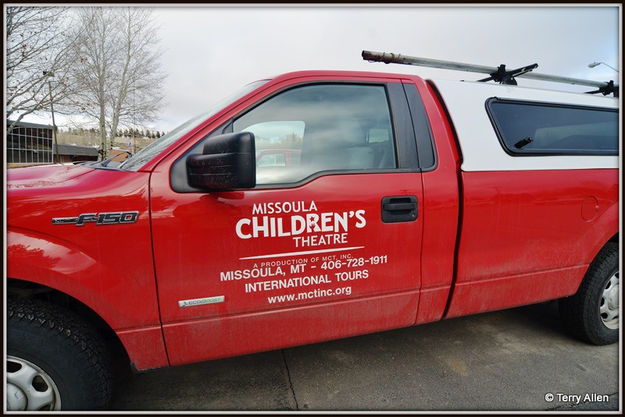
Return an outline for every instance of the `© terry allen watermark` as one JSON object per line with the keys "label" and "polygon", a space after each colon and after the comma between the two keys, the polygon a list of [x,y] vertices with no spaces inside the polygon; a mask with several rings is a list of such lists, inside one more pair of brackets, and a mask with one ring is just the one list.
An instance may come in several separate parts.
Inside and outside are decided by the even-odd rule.
{"label": "\u00a9 terry allen watermark", "polygon": [[581,403],[594,402],[609,402],[609,395],[605,394],[592,393],[578,394],[552,393],[547,392],[544,397],[545,401],[550,403],[556,401],[562,403],[568,403],[577,405]]}

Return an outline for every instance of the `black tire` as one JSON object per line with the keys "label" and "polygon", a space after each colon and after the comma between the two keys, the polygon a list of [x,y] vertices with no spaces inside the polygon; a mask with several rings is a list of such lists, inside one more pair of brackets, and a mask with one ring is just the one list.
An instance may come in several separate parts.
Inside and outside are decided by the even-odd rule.
{"label": "black tire", "polygon": [[[619,338],[619,318],[617,313],[616,319],[607,323],[603,320],[608,316],[604,313],[604,319],[600,312],[600,306],[608,301],[605,296],[609,289],[614,287],[614,276],[618,280],[619,257],[618,244],[610,242],[604,246],[591,264],[576,294],[560,300],[560,313],[564,327],[573,335],[587,342],[597,345],[605,345],[617,342]],[[618,298],[618,282],[615,291]],[[618,303],[615,307],[618,311]]]}
{"label": "black tire", "polygon": [[[20,378],[20,385],[15,383],[11,387],[12,375],[16,382],[18,379],[17,369],[24,367],[26,371],[42,371],[31,384],[40,392],[36,382],[45,389],[50,386],[55,394],[53,402],[40,409],[85,410],[95,410],[105,408],[110,400],[112,385],[109,354],[101,337],[93,331],[87,323],[74,313],[61,307],[37,300],[23,299],[9,299],[7,304],[7,380],[9,384],[6,388],[11,388],[16,395],[21,397],[17,404],[21,408],[26,398],[30,400],[25,390],[15,388],[25,384]],[[35,400],[32,396],[31,407]]]}

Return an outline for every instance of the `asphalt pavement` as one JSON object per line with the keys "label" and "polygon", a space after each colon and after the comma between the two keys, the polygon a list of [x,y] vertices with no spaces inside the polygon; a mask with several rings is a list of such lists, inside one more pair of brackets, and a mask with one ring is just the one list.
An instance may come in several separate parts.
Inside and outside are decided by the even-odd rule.
{"label": "asphalt pavement", "polygon": [[431,411],[538,411],[603,411],[619,409],[619,345],[591,346],[570,337],[562,330],[554,302],[453,319],[424,325],[298,347],[156,370],[131,375],[118,385],[111,410],[216,411],[340,411]]}

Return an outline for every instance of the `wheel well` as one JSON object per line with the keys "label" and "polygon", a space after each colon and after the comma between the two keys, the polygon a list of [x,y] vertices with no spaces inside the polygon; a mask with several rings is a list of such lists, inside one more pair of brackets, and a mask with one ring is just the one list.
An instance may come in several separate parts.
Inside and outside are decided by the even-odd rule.
{"label": "wheel well", "polygon": [[90,323],[95,331],[102,337],[110,351],[112,358],[114,368],[120,376],[130,370],[130,362],[126,350],[115,332],[97,313],[80,301],[64,293],[49,287],[40,284],[9,278],[7,280],[7,298],[29,298],[43,300],[53,304],[59,305],[74,312]]}
{"label": "wheel well", "polygon": [[618,243],[619,241],[619,235],[618,233],[613,236],[613,237],[609,239],[609,242],[613,242]]}

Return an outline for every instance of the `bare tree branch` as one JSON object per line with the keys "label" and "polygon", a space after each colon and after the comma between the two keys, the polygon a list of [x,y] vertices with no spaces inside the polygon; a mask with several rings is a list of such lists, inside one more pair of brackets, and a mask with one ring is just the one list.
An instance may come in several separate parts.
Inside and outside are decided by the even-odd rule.
{"label": "bare tree branch", "polygon": [[[6,119],[17,116],[9,128],[10,129],[26,115],[49,108],[51,99],[64,99],[72,90],[67,78],[70,64],[69,53],[72,40],[66,26],[68,24],[66,7],[11,6],[6,8],[6,31],[7,35],[6,56]],[[50,82],[50,76],[54,76],[54,82]]]}
{"label": "bare tree branch", "polygon": [[[112,147],[119,126],[149,121],[155,118],[163,100],[162,87],[164,76],[160,69],[158,41],[150,10],[143,8],[112,8],[92,7],[79,10],[80,32],[74,45],[75,64],[72,81],[78,88],[74,96],[75,108],[98,122],[103,158]],[[106,142],[107,131],[110,142],[107,150]]]}

